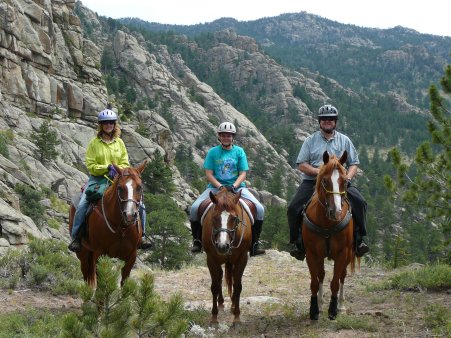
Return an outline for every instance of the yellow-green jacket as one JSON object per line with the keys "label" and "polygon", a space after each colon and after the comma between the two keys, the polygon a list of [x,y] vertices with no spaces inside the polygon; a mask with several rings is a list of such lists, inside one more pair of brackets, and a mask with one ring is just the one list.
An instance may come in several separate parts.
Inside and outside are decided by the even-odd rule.
{"label": "yellow-green jacket", "polygon": [[116,138],[110,143],[105,142],[99,137],[95,137],[89,143],[86,154],[86,165],[90,174],[94,176],[102,176],[108,173],[108,165],[114,163],[121,168],[129,167],[128,153],[122,138]]}

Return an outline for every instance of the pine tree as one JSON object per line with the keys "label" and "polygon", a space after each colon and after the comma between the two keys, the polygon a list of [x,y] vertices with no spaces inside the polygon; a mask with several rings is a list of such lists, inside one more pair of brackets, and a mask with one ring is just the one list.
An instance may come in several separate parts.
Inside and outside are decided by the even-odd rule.
{"label": "pine tree", "polygon": [[36,155],[41,162],[48,162],[57,158],[58,153],[55,147],[61,143],[58,139],[58,135],[56,131],[51,129],[49,121],[44,121],[39,128],[37,132],[33,132],[31,136],[32,141],[36,144],[37,148]]}
{"label": "pine tree", "polygon": [[397,171],[397,178],[395,182],[391,177],[385,176],[386,186],[393,192],[400,193],[404,202],[414,205],[420,218],[423,212],[431,222],[431,226],[438,225],[444,234],[444,253],[451,262],[451,252],[448,247],[451,242],[451,112],[449,104],[451,93],[451,65],[448,65],[445,71],[445,75],[441,80],[441,85],[443,89],[443,93],[448,98],[443,98],[434,84],[429,89],[431,119],[428,124],[428,130],[432,139],[423,143],[417,149],[414,163],[409,166],[401,160],[401,152],[395,147],[390,153],[391,159]]}

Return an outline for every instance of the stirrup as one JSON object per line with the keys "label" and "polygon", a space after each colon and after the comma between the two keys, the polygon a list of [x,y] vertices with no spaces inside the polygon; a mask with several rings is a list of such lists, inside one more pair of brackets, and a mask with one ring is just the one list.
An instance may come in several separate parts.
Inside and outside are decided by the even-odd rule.
{"label": "stirrup", "polygon": [[68,245],[68,249],[71,251],[76,252],[80,252],[81,250],[81,238],[74,238],[71,243]]}

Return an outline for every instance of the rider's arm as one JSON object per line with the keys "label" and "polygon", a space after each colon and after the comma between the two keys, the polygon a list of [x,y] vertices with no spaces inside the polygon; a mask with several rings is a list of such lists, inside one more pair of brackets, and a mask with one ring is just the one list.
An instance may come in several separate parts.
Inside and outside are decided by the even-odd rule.
{"label": "rider's arm", "polygon": [[309,164],[305,162],[298,164],[298,169],[305,174],[309,176],[317,176],[319,172],[319,168],[316,168]]}
{"label": "rider's arm", "polygon": [[246,176],[246,171],[241,171],[239,174],[239,175],[233,184],[234,187],[236,188],[240,187],[241,184],[244,180],[245,182]]}
{"label": "rider's arm", "polygon": [[348,167],[346,176],[348,181],[352,180],[352,178],[356,175],[358,167],[357,165],[352,165]]}
{"label": "rider's arm", "polygon": [[215,187],[218,188],[222,186],[222,184],[215,178],[213,174],[213,170],[206,169],[205,171],[207,180],[210,183]]}

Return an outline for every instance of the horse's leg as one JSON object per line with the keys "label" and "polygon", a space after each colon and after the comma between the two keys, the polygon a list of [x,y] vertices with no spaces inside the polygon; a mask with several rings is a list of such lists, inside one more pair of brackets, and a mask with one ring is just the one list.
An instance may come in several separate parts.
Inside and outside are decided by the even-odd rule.
{"label": "horse's leg", "polygon": [[242,289],[242,278],[245,268],[247,264],[248,256],[247,251],[241,255],[240,259],[234,264],[232,266],[233,285],[232,300],[233,307],[232,311],[234,315],[234,319],[233,322],[236,326],[240,321],[240,296]]}
{"label": "horse's leg", "polygon": [[136,257],[137,253],[135,249],[134,251],[125,262],[125,263],[121,270],[121,277],[122,275],[121,282],[121,288],[124,284],[125,280],[129,277],[131,270],[133,267],[136,260]]}
{"label": "horse's leg", "polygon": [[97,275],[96,266],[99,255],[94,252],[89,252],[88,255],[88,279],[87,281],[89,286],[93,288],[96,288],[97,282]]}
{"label": "horse's leg", "polygon": [[345,305],[344,304],[345,299],[344,294],[344,282],[347,275],[347,267],[345,267],[340,278],[339,294],[338,299],[338,310],[341,311],[345,311],[346,309]]}
{"label": "horse's leg", "polygon": [[331,297],[328,314],[329,314],[329,319],[334,320],[338,313],[338,295],[340,279],[343,275],[343,271],[346,270],[347,255],[344,251],[340,256],[340,254],[335,258],[334,267],[333,277],[330,284],[331,293]]}
{"label": "horse's leg", "polygon": [[219,283],[219,287],[220,285],[218,292],[219,290],[218,297],[218,310],[224,310],[224,299],[222,287],[223,274],[223,270],[221,267],[218,272],[219,272],[219,278],[218,276]]}
{"label": "horse's leg", "polygon": [[89,269],[90,261],[90,253],[91,255],[93,254],[86,249],[87,248],[82,248],[82,249],[78,254],[77,252],[77,256],[80,261],[80,265],[83,276],[85,282],[88,283],[89,277],[90,267]]}
{"label": "horse's leg", "polygon": [[318,267],[318,280],[319,284],[318,293],[318,305],[320,312],[323,304],[324,299],[323,301],[324,289],[323,284],[325,276],[324,259],[322,259]]}
{"label": "horse's leg", "polygon": [[218,295],[220,294],[222,285],[222,274],[223,274],[221,265],[215,262],[213,258],[207,256],[207,265],[209,269],[211,278],[211,286],[212,300],[211,323],[218,323],[217,314],[218,316]]}
{"label": "horse's leg", "polygon": [[310,310],[309,312],[311,320],[318,320],[319,316],[318,300],[317,296],[319,288],[319,266],[320,260],[316,258],[312,252],[307,252],[306,257],[308,267],[310,272],[311,280],[310,286],[311,292]]}

